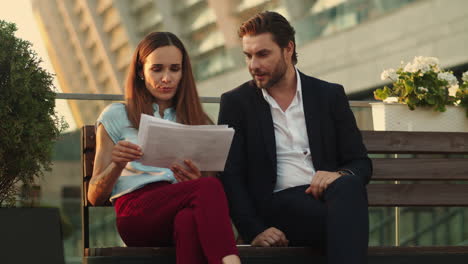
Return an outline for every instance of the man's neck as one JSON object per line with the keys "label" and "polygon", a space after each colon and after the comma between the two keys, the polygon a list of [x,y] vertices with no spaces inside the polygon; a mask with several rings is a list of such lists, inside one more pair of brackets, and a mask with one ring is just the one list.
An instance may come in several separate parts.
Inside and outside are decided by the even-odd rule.
{"label": "man's neck", "polygon": [[287,109],[291,103],[296,93],[297,87],[297,80],[295,67],[291,66],[286,72],[284,78],[273,86],[267,89],[268,93],[273,97],[283,111]]}

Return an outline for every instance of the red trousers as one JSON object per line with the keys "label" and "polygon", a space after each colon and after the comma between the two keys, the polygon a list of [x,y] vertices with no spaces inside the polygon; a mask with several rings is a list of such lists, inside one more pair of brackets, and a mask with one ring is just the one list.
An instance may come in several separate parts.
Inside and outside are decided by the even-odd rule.
{"label": "red trousers", "polygon": [[118,198],[114,204],[117,217],[117,227],[120,235],[127,246],[171,246],[175,245],[177,264],[214,263],[222,263],[222,257],[233,254],[238,254],[230,221],[227,202],[223,188],[219,180],[213,177],[207,177],[194,180],[173,184],[166,182],[158,182],[147,185],[142,188]]}

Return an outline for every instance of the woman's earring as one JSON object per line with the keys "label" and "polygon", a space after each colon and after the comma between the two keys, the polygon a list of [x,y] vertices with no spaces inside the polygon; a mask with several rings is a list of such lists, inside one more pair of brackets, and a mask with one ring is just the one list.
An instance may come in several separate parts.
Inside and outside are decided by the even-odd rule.
{"label": "woman's earring", "polygon": [[144,78],[140,76],[140,79],[143,80],[144,80]]}

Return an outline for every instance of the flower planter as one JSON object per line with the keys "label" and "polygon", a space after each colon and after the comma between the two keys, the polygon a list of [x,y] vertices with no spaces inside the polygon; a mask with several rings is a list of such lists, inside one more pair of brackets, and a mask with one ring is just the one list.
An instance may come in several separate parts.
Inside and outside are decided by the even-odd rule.
{"label": "flower planter", "polygon": [[374,130],[379,131],[409,131],[454,132],[468,132],[468,119],[465,113],[465,109],[461,107],[451,106],[447,106],[447,112],[436,112],[431,108],[419,107],[412,111],[405,104],[393,103],[371,103],[373,120]]}

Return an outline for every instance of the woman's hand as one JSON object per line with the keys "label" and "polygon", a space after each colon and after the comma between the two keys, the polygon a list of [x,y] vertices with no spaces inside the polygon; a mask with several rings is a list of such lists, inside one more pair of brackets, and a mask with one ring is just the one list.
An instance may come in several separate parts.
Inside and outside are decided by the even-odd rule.
{"label": "woman's hand", "polygon": [[128,162],[129,162],[140,159],[143,154],[141,151],[141,147],[128,141],[120,141],[113,147],[112,154],[112,162],[113,162],[119,167],[124,168]]}
{"label": "woman's hand", "polygon": [[190,160],[184,160],[184,162],[187,166],[188,170],[177,164],[174,164],[171,168],[171,169],[174,174],[174,176],[178,182],[180,182],[192,180],[200,178],[202,176],[200,171],[196,165]]}

